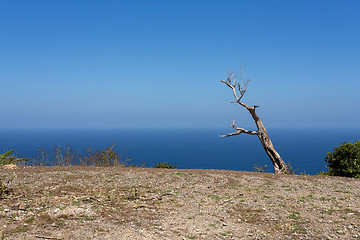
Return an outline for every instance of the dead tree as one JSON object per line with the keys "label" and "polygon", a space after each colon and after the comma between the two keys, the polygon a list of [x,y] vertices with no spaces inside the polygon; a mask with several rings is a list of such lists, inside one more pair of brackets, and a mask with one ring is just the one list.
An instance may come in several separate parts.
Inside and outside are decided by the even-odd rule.
{"label": "dead tree", "polygon": [[243,82],[243,75],[241,72],[241,77],[240,82],[241,83],[237,82],[236,76],[232,72],[228,76],[226,81],[222,80],[220,81],[225,84],[230,88],[231,88],[236,101],[231,103],[237,103],[248,110],[255,122],[257,127],[257,131],[252,131],[241,128],[235,126],[235,120],[232,124],[232,128],[236,129],[238,131],[224,135],[221,135],[221,137],[226,137],[238,135],[242,133],[253,135],[257,135],[262,144],[263,147],[272,162],[274,167],[275,173],[285,173],[288,171],[287,166],[278,153],[275,149],[270,139],[263,123],[258,115],[257,116],[256,110],[259,106],[253,105],[255,106],[249,106],[242,102],[241,100],[247,90],[246,87],[249,81]]}

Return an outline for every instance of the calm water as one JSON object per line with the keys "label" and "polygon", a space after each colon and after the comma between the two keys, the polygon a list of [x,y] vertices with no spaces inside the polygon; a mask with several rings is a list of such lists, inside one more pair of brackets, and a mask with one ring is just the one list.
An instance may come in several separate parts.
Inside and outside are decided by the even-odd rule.
{"label": "calm water", "polygon": [[[38,149],[44,148],[50,151],[56,146],[72,145],[74,149],[85,150],[89,145],[97,149],[101,149],[116,143],[120,153],[125,146],[130,158],[134,159],[131,163],[140,164],[145,161],[147,167],[152,167],[159,162],[166,162],[177,165],[181,168],[204,169],[223,169],[253,171],[254,164],[268,165],[269,172],[273,172],[271,163],[256,136],[243,135],[220,139],[219,134],[227,133],[232,130],[228,129],[174,130],[54,130],[0,130],[0,151],[15,149],[19,154],[29,158],[36,157]],[[289,162],[293,168],[301,172],[305,171],[309,174],[314,174],[323,171],[327,171],[324,159],[327,152],[332,151],[334,147],[346,141],[360,140],[360,130],[325,130],[277,129],[269,129],[268,131],[274,145],[284,161]]]}

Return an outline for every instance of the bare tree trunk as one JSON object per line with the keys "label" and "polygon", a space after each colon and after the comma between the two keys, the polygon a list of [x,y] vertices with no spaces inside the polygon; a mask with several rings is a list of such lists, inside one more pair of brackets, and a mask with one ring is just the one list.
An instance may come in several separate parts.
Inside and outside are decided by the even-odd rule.
{"label": "bare tree trunk", "polygon": [[288,169],[287,168],[286,164],[282,159],[279,154],[275,149],[270,139],[263,123],[255,111],[255,107],[251,107],[247,110],[249,110],[256,124],[257,128],[258,128],[257,135],[261,142],[264,149],[272,162],[274,167],[275,173],[286,173]]}
{"label": "bare tree trunk", "polygon": [[[251,131],[236,127],[234,120],[232,126],[238,131],[225,135],[220,136],[223,137],[227,137],[237,135],[244,133],[252,135],[257,135],[262,144],[263,147],[273,164],[274,169],[276,173],[286,173],[288,170],[286,165],[278,153],[275,149],[270,139],[263,123],[257,114],[255,110],[258,106],[252,106],[250,107],[240,101],[246,91],[246,86],[248,82],[242,83],[236,83],[236,78],[231,72],[226,81],[221,81],[231,88],[233,91],[234,96],[236,100],[234,103],[237,103],[246,108],[250,113],[255,122],[257,127],[257,131]],[[240,97],[237,96],[237,89],[240,94]]]}

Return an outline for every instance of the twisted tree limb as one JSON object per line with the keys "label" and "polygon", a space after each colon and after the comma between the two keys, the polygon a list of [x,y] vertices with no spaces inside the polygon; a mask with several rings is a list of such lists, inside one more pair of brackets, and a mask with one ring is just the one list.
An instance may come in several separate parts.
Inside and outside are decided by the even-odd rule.
{"label": "twisted tree limb", "polygon": [[232,128],[236,129],[238,131],[224,135],[220,135],[220,137],[227,137],[231,136],[240,135],[242,133],[248,134],[251,135],[257,135],[258,133],[257,131],[253,131],[247,130],[243,128],[239,128],[235,126],[235,121],[233,121],[232,126]]}
{"label": "twisted tree limb", "polygon": [[[241,81],[239,84],[236,77],[233,73],[229,73],[227,80],[221,80],[221,82],[227,85],[231,89],[233,94],[236,101],[231,103],[237,103],[248,110],[254,120],[257,127],[257,131],[252,131],[241,128],[235,126],[235,120],[232,124],[232,128],[236,129],[237,131],[225,135],[221,135],[221,137],[228,137],[232,136],[239,135],[243,133],[251,135],[257,135],[262,144],[263,147],[272,162],[274,167],[275,173],[286,173],[288,170],[286,164],[275,149],[270,139],[263,123],[258,115],[257,116],[256,110],[259,106],[255,105],[253,106],[249,106],[243,102],[241,100],[246,92],[246,88],[249,80],[243,82],[243,75],[241,71]],[[240,94],[238,97],[238,93]]]}

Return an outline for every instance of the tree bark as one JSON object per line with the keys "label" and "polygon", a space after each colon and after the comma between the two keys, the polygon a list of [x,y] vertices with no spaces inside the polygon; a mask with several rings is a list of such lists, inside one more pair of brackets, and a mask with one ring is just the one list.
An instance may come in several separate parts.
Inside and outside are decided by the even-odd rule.
{"label": "tree bark", "polygon": [[[246,86],[248,82],[247,80],[245,84],[236,83],[236,78],[231,72],[226,81],[221,81],[231,88],[236,101],[233,103],[237,103],[246,108],[250,113],[255,122],[257,127],[257,131],[251,131],[236,127],[234,120],[232,126],[232,127],[238,131],[220,136],[223,137],[227,137],[237,135],[244,133],[252,135],[257,135],[262,144],[262,146],[272,162],[275,172],[280,174],[287,173],[288,171],[286,163],[283,161],[279,154],[275,149],[269,137],[265,127],[259,116],[257,114],[255,109],[260,106],[254,106],[248,107],[245,103],[241,102],[241,98],[242,98],[246,91]],[[237,96],[237,89],[240,94],[240,97]]]}
{"label": "tree bark", "polygon": [[285,173],[288,171],[286,163],[283,161],[279,154],[275,149],[270,139],[263,123],[257,114],[255,110],[255,107],[251,107],[248,109],[252,116],[256,124],[258,131],[257,130],[257,135],[262,144],[263,147],[273,164],[274,169],[276,174],[277,173]]}

